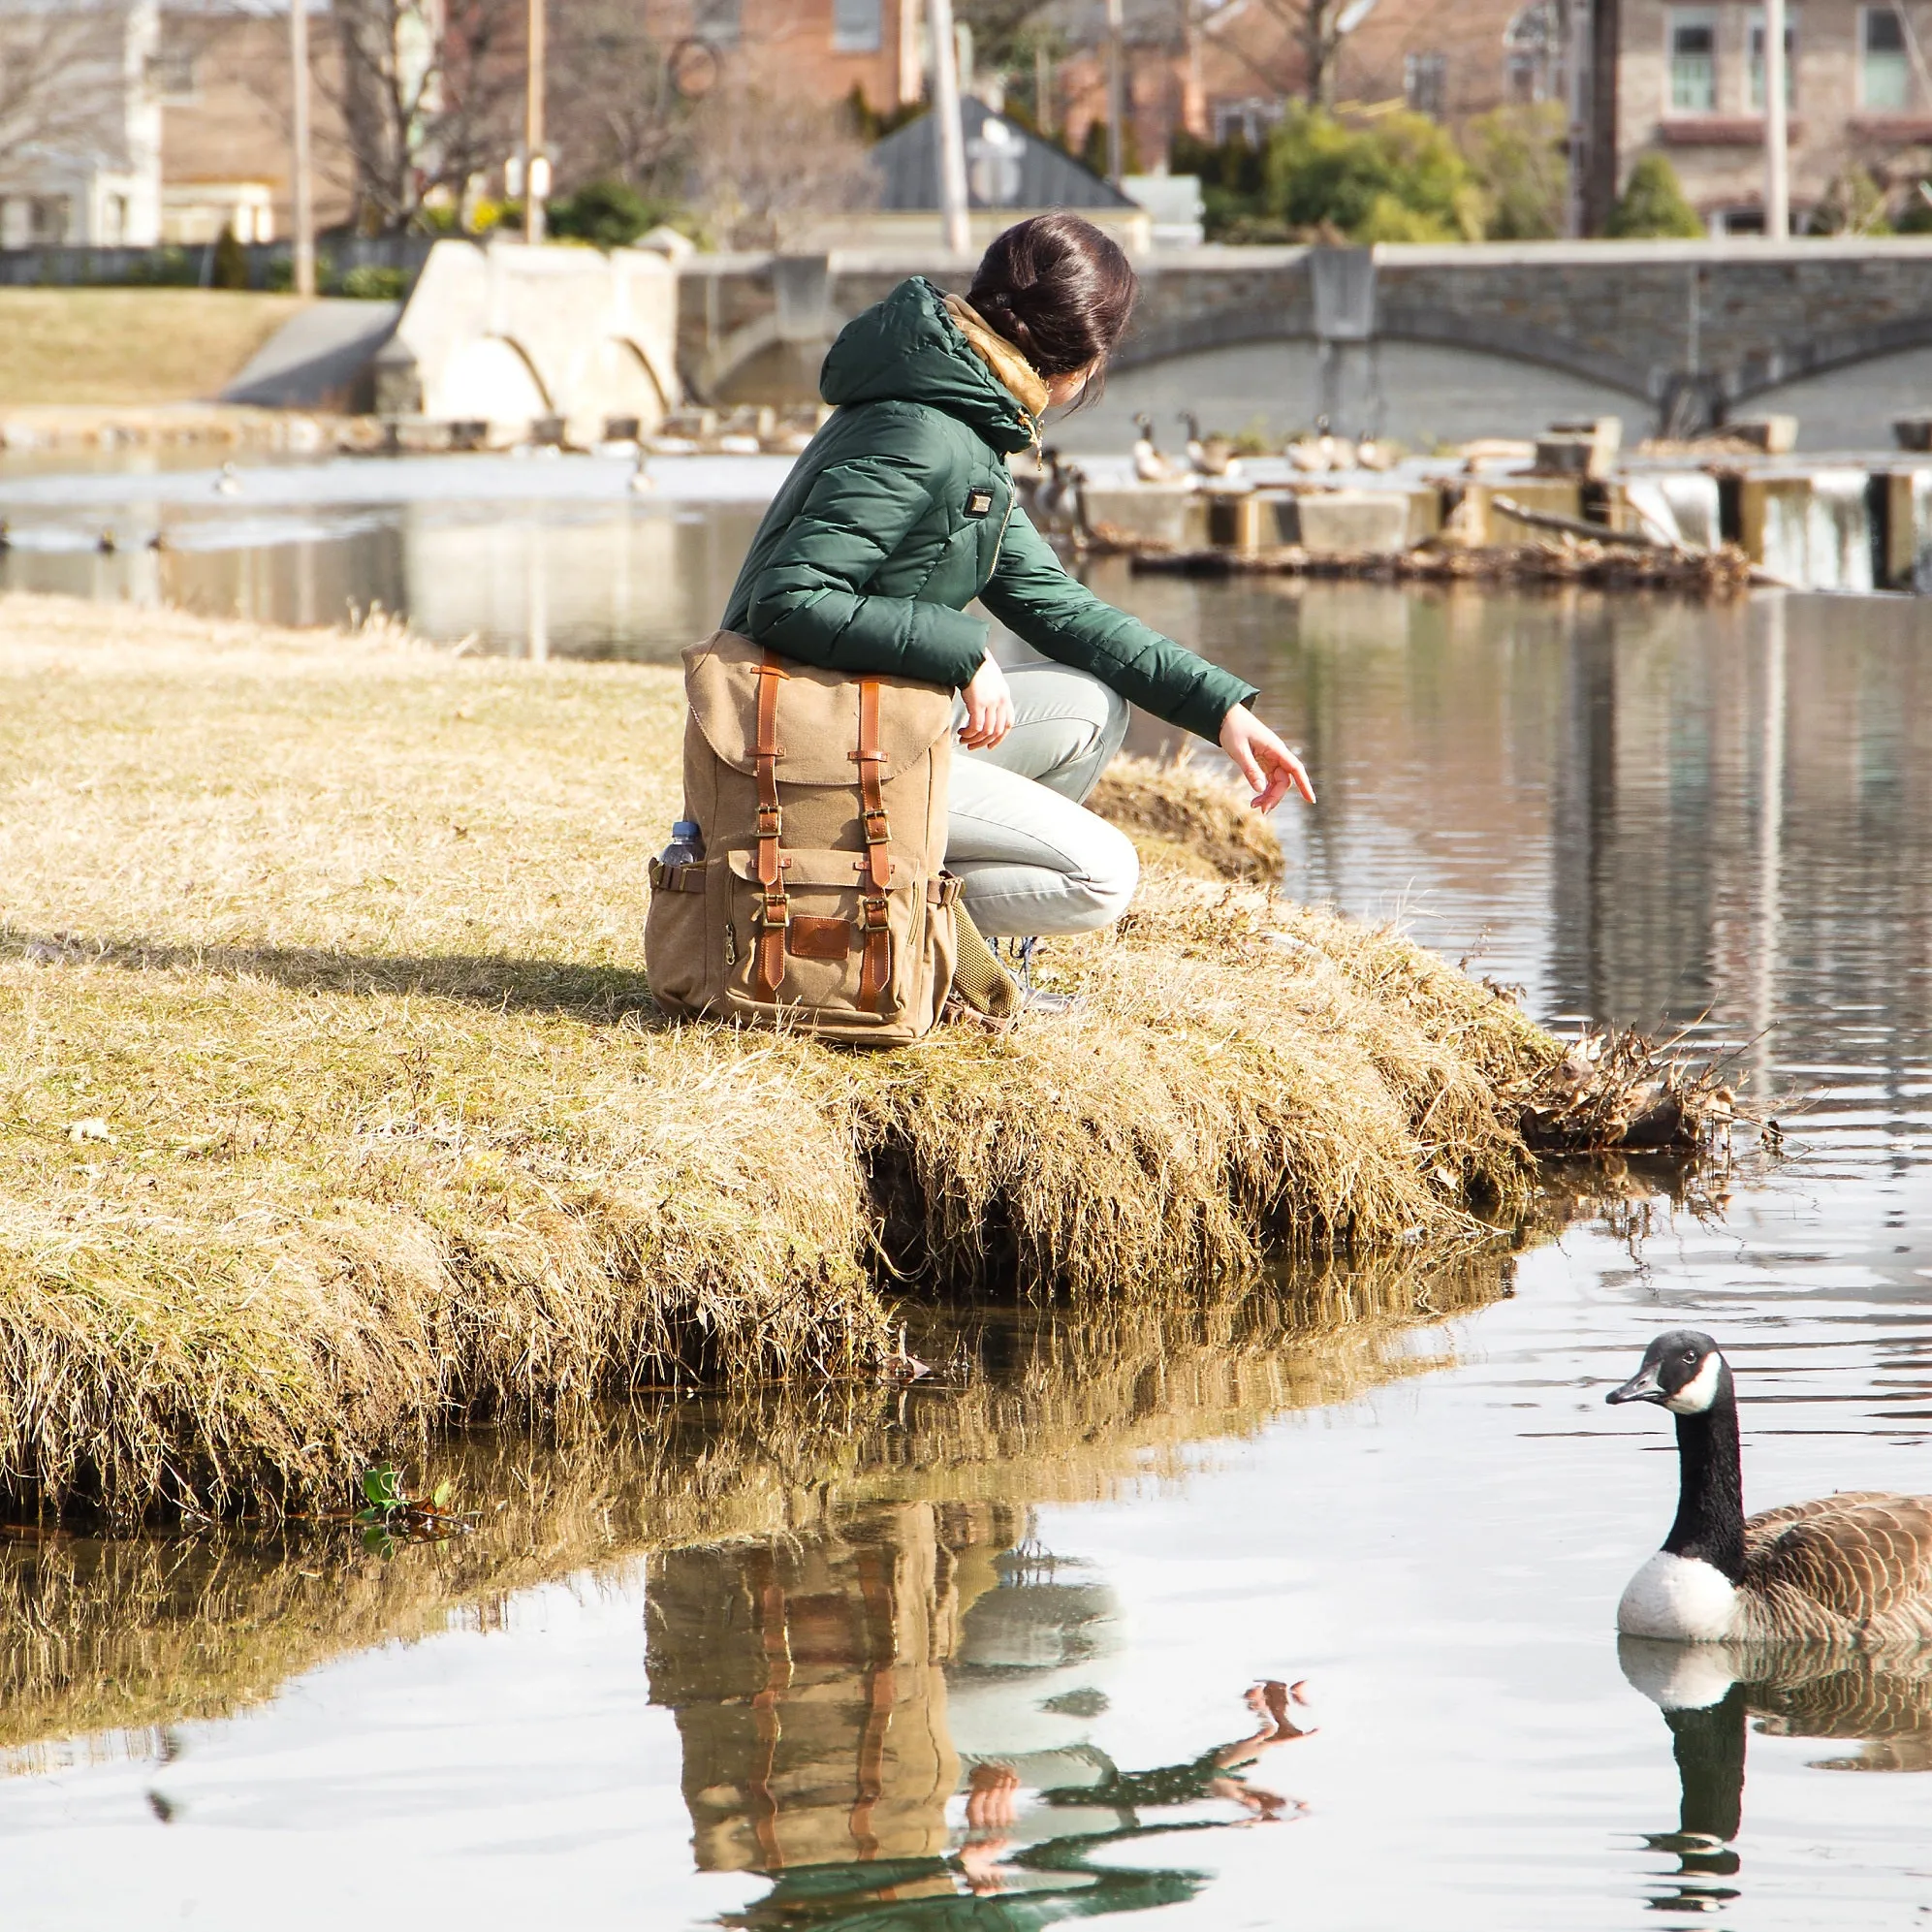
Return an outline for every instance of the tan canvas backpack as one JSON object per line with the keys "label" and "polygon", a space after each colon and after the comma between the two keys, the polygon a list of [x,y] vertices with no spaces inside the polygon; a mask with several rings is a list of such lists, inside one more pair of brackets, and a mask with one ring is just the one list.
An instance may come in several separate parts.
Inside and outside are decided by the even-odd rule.
{"label": "tan canvas backpack", "polygon": [[933,1027],[954,975],[958,880],[943,872],[953,702],[950,690],[890,677],[861,678],[779,660],[740,635],[722,630],[685,651],[684,815],[702,828],[704,859],[692,865],[652,864],[645,949],[652,997],[668,1014],[797,1028],[830,1039],[881,1046],[911,1043]]}

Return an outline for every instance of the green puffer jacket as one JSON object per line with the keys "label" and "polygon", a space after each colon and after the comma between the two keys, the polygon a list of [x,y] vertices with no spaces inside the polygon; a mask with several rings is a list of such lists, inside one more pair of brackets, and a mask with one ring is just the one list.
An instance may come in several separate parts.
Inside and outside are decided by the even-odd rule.
{"label": "green puffer jacket", "polygon": [[964,609],[973,599],[1042,654],[1091,673],[1153,714],[1214,742],[1229,709],[1255,696],[1255,689],[1102,601],[1068,574],[1015,499],[1005,457],[1032,442],[1033,423],[968,344],[932,282],[915,276],[845,327],[826,357],[820,390],[836,412],[803,454],[759,527],[722,622],[780,656],[833,669],[892,674],[959,688],[971,679],[985,655],[989,625]]}

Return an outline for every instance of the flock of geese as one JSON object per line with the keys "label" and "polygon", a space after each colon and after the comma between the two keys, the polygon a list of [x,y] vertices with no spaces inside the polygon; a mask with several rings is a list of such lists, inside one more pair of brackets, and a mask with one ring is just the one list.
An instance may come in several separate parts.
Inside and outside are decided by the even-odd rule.
{"label": "flock of geese", "polygon": [[[1207,488],[1244,485],[1244,456],[1235,440],[1220,432],[1203,432],[1196,413],[1184,410],[1178,419],[1188,432],[1180,455],[1170,455],[1157,445],[1153,418],[1142,412],[1133,417],[1137,433],[1131,452],[1134,479],[1142,485],[1179,485]],[[1031,462],[1014,465],[1018,502],[1037,525],[1051,531],[1079,530],[1082,520],[1081,491],[1087,474],[1051,445],[1041,449]],[[1395,465],[1400,454],[1394,445],[1373,437],[1356,438],[1335,433],[1327,417],[1317,417],[1312,432],[1289,440],[1281,453],[1294,470],[1307,475],[1364,470],[1384,471]]]}
{"label": "flock of geese", "polygon": [[[1133,418],[1138,433],[1132,451],[1135,477],[1144,484],[1239,478],[1243,463],[1236,443],[1224,434],[1201,431],[1197,416],[1189,410],[1178,418],[1186,426],[1185,461],[1169,457],[1156,446],[1152,419],[1144,413]],[[1373,437],[1355,438],[1334,434],[1328,417],[1317,417],[1312,433],[1290,439],[1282,452],[1292,468],[1307,475],[1359,469],[1380,471],[1393,467],[1399,454],[1393,445]]]}

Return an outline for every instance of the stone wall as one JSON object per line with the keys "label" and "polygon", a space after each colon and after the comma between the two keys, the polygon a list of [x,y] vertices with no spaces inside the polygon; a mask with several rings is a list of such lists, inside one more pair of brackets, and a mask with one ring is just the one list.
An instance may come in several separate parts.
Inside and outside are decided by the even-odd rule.
{"label": "stone wall", "polygon": [[[1142,263],[1144,300],[1115,366],[1124,373],[1245,343],[1429,344],[1555,370],[1696,428],[1778,385],[1932,342],[1932,241],[1890,238],[1853,240],[1535,243],[1378,247],[1372,251],[1218,247],[1162,254]],[[680,368],[692,395],[716,402],[808,400],[824,348],[844,321],[912,272],[963,290],[972,265],[932,253],[693,257],[680,268]]]}

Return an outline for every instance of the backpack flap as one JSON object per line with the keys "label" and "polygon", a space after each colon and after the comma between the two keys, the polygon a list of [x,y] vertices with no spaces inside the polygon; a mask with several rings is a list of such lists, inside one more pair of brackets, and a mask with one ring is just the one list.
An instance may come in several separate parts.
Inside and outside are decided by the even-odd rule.
{"label": "backpack flap", "polygon": [[[777,698],[778,778],[786,785],[851,787],[856,782],[852,751],[857,741],[861,681],[855,674],[785,661]],[[684,652],[686,691],[694,719],[715,757],[739,773],[751,776],[756,761],[758,668],[766,654],[763,648],[737,634],[721,630]],[[887,784],[926,756],[950,728],[955,705],[951,690],[907,680],[877,677],[885,698],[879,721],[880,781]]]}

